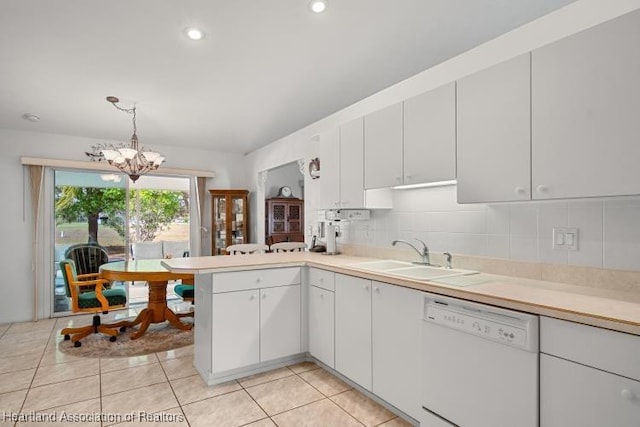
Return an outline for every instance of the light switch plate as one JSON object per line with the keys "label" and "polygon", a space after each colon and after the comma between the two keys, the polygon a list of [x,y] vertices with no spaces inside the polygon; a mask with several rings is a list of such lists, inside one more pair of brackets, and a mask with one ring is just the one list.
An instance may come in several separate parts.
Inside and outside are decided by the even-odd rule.
{"label": "light switch plate", "polygon": [[553,227],[553,246],[554,250],[567,251],[578,251],[578,245],[579,229],[576,227]]}

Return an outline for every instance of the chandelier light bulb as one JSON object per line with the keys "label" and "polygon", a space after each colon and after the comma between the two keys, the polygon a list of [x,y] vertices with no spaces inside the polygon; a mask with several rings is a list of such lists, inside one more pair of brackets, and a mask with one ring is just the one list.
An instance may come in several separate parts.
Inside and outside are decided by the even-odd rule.
{"label": "chandelier light bulb", "polygon": [[327,1],[325,0],[311,0],[309,4],[310,9],[315,13],[321,13],[326,9],[327,5]]}

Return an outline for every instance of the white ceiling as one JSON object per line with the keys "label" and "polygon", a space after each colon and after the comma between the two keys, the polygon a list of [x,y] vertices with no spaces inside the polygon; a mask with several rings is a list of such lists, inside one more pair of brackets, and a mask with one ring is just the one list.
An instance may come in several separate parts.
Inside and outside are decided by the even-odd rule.
{"label": "white ceiling", "polygon": [[[142,144],[183,146],[241,153],[252,151],[434,65],[567,4],[575,0],[331,0],[325,14],[312,14],[303,0],[4,0],[0,1],[0,127],[126,141],[131,135],[131,117],[114,109],[104,98],[109,95],[119,96],[123,108],[137,104],[139,137]],[[182,30],[195,24],[206,32],[206,38],[198,42],[189,41]],[[37,113],[42,119],[35,124],[20,118],[25,113]]]}

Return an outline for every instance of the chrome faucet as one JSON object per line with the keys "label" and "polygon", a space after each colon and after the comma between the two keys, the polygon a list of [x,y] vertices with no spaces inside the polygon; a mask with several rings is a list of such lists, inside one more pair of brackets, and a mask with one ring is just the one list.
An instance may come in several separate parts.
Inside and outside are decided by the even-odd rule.
{"label": "chrome faucet", "polygon": [[452,269],[452,255],[448,252],[444,252],[443,255],[445,258],[445,268],[448,269]]}
{"label": "chrome faucet", "polygon": [[421,262],[414,262],[414,264],[428,265],[432,265],[430,262],[429,254],[429,250],[425,242],[421,240],[416,238],[416,240],[422,244],[422,250],[420,250],[410,242],[402,239],[395,240],[391,243],[394,247],[397,243],[404,243],[408,245],[414,249],[418,253],[421,258]]}

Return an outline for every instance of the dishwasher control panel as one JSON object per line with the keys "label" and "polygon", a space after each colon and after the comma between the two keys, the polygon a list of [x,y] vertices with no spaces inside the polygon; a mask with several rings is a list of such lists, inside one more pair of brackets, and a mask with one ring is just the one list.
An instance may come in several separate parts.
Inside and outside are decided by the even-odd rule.
{"label": "dishwasher control panel", "polygon": [[440,298],[433,298],[425,297],[424,316],[425,321],[464,332],[515,347],[530,351],[537,351],[537,330],[538,320],[537,316],[486,306],[479,304],[444,300]]}

